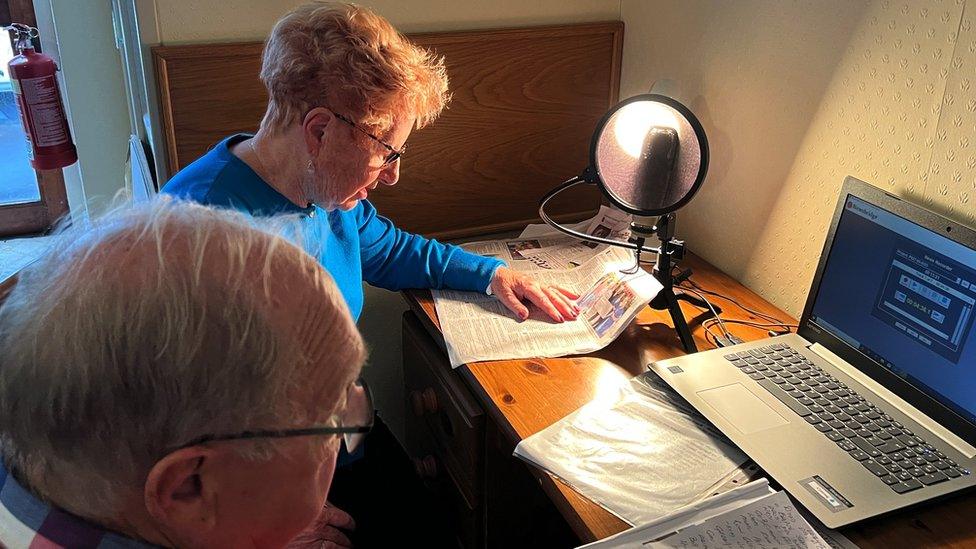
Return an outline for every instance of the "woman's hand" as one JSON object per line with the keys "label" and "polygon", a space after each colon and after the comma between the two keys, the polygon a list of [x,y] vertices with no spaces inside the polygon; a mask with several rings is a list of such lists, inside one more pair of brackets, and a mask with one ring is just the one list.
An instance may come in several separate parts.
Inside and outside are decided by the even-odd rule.
{"label": "woman's hand", "polygon": [[327,502],[326,503],[319,516],[310,527],[300,534],[289,543],[286,549],[350,549],[354,546],[343,530],[350,531],[355,529],[355,523],[351,515]]}
{"label": "woman's hand", "polygon": [[555,321],[560,322],[567,320],[574,320],[580,312],[574,301],[580,296],[560,286],[541,285],[531,277],[522,273],[503,266],[496,270],[490,285],[493,294],[522,321],[528,318],[529,312],[524,300],[534,304]]}

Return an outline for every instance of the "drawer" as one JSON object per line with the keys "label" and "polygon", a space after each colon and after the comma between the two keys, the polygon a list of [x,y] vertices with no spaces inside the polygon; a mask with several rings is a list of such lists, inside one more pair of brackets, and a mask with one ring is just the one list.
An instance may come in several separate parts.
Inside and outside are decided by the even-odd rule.
{"label": "drawer", "polygon": [[442,529],[450,532],[456,538],[459,547],[471,549],[484,547],[484,505],[472,506],[468,496],[462,493],[455,480],[448,473],[442,461],[432,448],[426,452],[422,451],[412,458],[415,467],[426,489],[429,490],[438,506],[436,510]]}
{"label": "drawer", "polygon": [[445,353],[435,342],[412,312],[406,312],[403,318],[403,355],[406,404],[407,450],[415,458],[433,457],[439,475],[447,474],[466,501],[469,509],[478,509],[480,505],[484,450],[485,414],[470,394],[464,383],[450,365]]}

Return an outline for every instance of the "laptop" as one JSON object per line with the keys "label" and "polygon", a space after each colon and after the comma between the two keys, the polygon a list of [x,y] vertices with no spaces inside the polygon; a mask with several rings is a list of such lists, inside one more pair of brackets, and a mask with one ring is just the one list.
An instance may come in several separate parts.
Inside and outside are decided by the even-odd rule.
{"label": "laptop", "polygon": [[787,491],[828,527],[834,528],[967,489],[976,484],[976,340],[976,232],[849,176],[844,184],[796,333],[656,362],[649,366],[735,443]]}

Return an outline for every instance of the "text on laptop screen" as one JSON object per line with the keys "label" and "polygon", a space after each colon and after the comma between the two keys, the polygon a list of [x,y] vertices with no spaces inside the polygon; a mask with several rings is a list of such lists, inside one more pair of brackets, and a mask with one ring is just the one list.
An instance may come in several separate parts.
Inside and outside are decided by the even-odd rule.
{"label": "text on laptop screen", "polygon": [[838,224],[811,314],[812,321],[972,422],[976,422],[976,332],[973,328],[976,302],[976,251],[854,196],[849,196]]}

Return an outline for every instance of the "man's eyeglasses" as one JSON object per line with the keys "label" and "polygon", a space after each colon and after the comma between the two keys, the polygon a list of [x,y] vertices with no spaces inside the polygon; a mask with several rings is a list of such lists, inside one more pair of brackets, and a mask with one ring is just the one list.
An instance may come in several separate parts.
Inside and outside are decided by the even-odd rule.
{"label": "man's eyeglasses", "polygon": [[329,109],[337,118],[355,128],[381,145],[390,152],[387,155],[384,159],[383,166],[386,166],[398,160],[404,153],[406,149],[406,144],[399,150],[364,129],[347,117],[339,113]]}
{"label": "man's eyeglasses", "polygon": [[346,406],[337,414],[338,426],[317,426],[293,429],[244,431],[231,434],[209,435],[201,436],[175,449],[181,449],[209,442],[235,440],[265,438],[281,438],[342,434],[347,452],[352,454],[372,428],[374,417],[374,408],[371,393],[364,380],[360,378],[350,386],[347,391]]}

